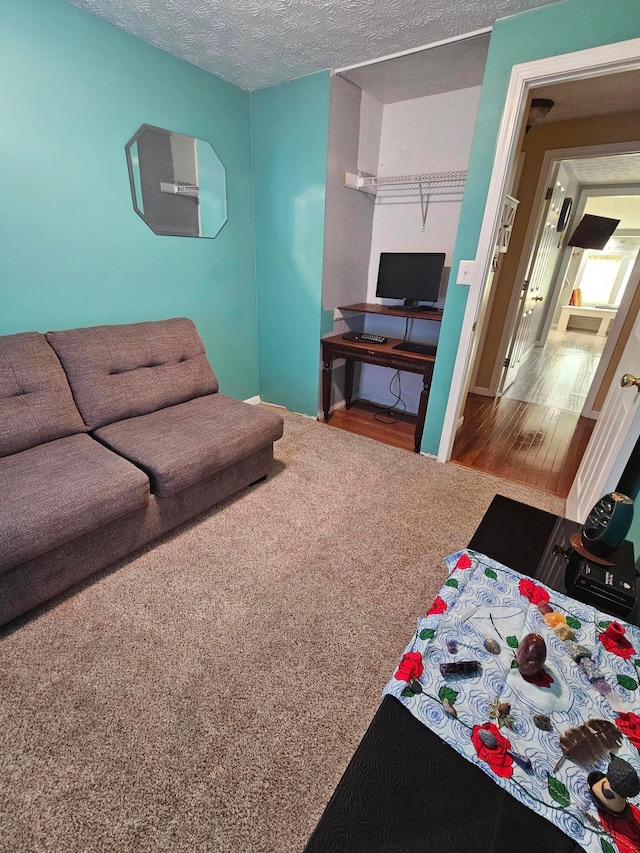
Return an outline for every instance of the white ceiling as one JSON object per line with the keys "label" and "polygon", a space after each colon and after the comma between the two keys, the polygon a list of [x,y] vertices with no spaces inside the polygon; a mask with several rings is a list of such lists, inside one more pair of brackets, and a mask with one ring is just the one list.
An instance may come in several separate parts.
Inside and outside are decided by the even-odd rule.
{"label": "white ceiling", "polygon": [[640,231],[640,196],[594,196],[589,198],[588,202],[585,208],[585,213],[612,218],[621,220],[617,227],[616,233],[620,231]]}
{"label": "white ceiling", "polygon": [[[629,71],[605,75],[532,89],[531,96],[549,98],[556,103],[545,119],[545,123],[554,122],[583,117],[640,111],[640,71]],[[640,139],[640,126],[638,135]]]}
{"label": "white ceiling", "polygon": [[592,186],[611,184],[629,185],[634,184],[640,184],[640,153],[630,153],[618,155],[577,159],[568,161],[579,183],[583,185]]}
{"label": "white ceiling", "polygon": [[490,27],[497,19],[555,2],[551,0],[424,0],[265,0],[70,0],[73,4],[159,48],[245,89],[254,90],[322,70],[339,68]]}

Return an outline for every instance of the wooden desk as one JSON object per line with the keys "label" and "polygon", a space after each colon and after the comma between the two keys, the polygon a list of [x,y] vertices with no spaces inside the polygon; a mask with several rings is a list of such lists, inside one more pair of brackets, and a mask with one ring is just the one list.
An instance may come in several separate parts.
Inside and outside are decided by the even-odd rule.
{"label": "wooden desk", "polygon": [[346,409],[350,408],[353,389],[354,362],[359,362],[372,364],[423,375],[423,386],[420,397],[414,440],[414,452],[420,452],[428,398],[435,361],[435,355],[426,355],[392,349],[396,344],[401,343],[401,339],[390,338],[383,344],[376,344],[344,340],[341,334],[322,338],[323,384],[323,409],[324,421],[328,422],[330,415],[332,368],[333,359],[342,358],[346,359],[345,397]]}

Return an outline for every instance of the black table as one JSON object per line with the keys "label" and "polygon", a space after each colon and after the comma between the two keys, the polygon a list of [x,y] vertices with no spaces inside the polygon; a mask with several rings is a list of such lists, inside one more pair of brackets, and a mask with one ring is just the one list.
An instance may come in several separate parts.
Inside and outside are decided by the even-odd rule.
{"label": "black table", "polygon": [[[421,723],[396,698],[386,695],[347,768],[306,847],[304,853],[494,853],[579,853],[582,848],[547,820],[528,809],[494,783],[482,770],[470,763]],[[569,537],[580,529],[579,524],[497,495],[467,546],[563,592]],[[623,618],[638,625],[636,610]]]}

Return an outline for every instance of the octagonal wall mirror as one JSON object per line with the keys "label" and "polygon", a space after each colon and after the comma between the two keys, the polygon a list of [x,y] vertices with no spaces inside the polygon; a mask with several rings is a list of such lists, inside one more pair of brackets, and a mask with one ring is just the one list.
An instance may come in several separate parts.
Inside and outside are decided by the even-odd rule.
{"label": "octagonal wall mirror", "polygon": [[156,234],[165,235],[214,238],[227,221],[226,182],[225,169],[209,143],[205,141],[149,125],[143,124],[125,146],[134,210]]}

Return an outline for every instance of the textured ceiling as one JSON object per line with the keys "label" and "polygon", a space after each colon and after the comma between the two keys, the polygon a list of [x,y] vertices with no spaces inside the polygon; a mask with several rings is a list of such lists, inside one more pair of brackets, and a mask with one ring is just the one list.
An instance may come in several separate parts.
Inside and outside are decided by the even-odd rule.
{"label": "textured ceiling", "polygon": [[588,185],[615,184],[640,184],[640,153],[628,153],[628,154],[578,159],[568,161],[577,179],[581,184]]}
{"label": "textured ceiling", "polygon": [[243,88],[253,90],[322,70],[339,68],[467,33],[492,25],[497,19],[536,7],[547,5],[555,0],[380,0],[71,0],[74,4],[161,49]]}
{"label": "textured ceiling", "polygon": [[490,37],[487,33],[348,71],[341,74],[383,104],[392,103],[481,85],[483,77]]}

